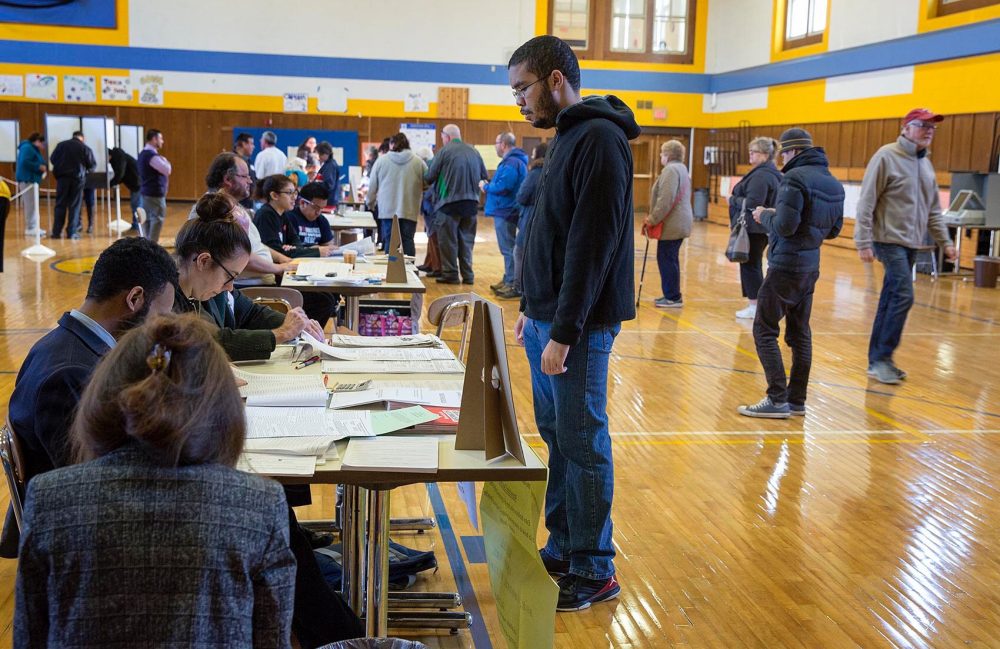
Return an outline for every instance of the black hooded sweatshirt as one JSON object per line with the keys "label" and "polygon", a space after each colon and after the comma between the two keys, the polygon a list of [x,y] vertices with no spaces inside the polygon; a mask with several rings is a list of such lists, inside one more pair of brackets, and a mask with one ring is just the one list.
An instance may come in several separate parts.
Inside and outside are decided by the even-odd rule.
{"label": "black hooded sweatshirt", "polygon": [[635,318],[634,293],[633,210],[633,161],[629,142],[641,133],[631,111],[617,96],[589,97],[560,111],[556,119],[556,135],[548,149],[533,217],[525,235],[521,310],[528,318],[552,323],[549,338],[563,344],[574,345],[589,326],[612,325]]}

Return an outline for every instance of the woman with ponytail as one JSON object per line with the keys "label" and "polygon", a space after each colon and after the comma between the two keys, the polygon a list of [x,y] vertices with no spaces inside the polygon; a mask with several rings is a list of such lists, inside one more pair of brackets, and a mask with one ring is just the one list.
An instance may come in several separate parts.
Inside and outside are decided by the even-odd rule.
{"label": "woman with ponytail", "polygon": [[287,503],[279,484],[234,469],[246,433],[243,407],[223,350],[216,344],[213,328],[198,316],[159,316],[125,335],[99,365],[83,395],[69,438],[73,451],[82,464],[53,470],[32,479],[26,500],[16,590],[14,646],[188,646],[289,647],[296,566],[289,544]]}

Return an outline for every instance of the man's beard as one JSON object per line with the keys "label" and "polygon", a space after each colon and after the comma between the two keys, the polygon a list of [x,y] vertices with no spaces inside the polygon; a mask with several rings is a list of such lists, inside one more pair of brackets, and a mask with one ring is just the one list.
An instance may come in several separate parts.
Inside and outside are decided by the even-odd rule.
{"label": "man's beard", "polygon": [[549,129],[554,127],[556,123],[556,117],[559,111],[558,106],[546,88],[540,95],[533,112],[533,119],[531,123],[533,127],[543,129]]}
{"label": "man's beard", "polygon": [[142,324],[145,320],[149,313],[151,304],[149,300],[145,300],[142,308],[138,311],[134,312],[120,321],[120,333],[124,333]]}

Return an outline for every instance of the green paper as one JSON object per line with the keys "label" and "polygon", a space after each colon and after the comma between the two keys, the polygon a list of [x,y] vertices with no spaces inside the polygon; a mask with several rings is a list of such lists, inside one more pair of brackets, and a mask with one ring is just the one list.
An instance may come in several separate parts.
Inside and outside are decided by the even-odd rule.
{"label": "green paper", "polygon": [[388,411],[371,411],[371,418],[372,429],[376,435],[384,434],[400,430],[437,419],[438,415],[420,406],[414,406],[406,408]]}

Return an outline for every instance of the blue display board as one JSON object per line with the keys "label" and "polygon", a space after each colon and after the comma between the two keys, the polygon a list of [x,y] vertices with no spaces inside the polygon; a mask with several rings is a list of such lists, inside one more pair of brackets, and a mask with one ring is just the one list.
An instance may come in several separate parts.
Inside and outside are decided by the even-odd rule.
{"label": "blue display board", "polygon": [[13,2],[0,3],[0,22],[42,25],[67,26],[93,28],[117,28],[116,0],[71,0],[67,2],[56,2],[52,0],[17,0]]}
{"label": "blue display board", "polygon": [[238,135],[244,132],[252,135],[255,143],[255,151],[251,161],[255,161],[256,157],[260,150],[260,138],[263,132],[267,130],[274,132],[277,137],[277,147],[287,154],[289,147],[296,148],[309,137],[314,137],[318,143],[324,141],[329,142],[333,148],[342,150],[343,159],[339,160],[341,171],[341,182],[346,183],[348,167],[359,165],[359,137],[357,131],[345,131],[306,129],[289,129],[250,127],[242,127],[236,126],[233,131],[233,144]]}

